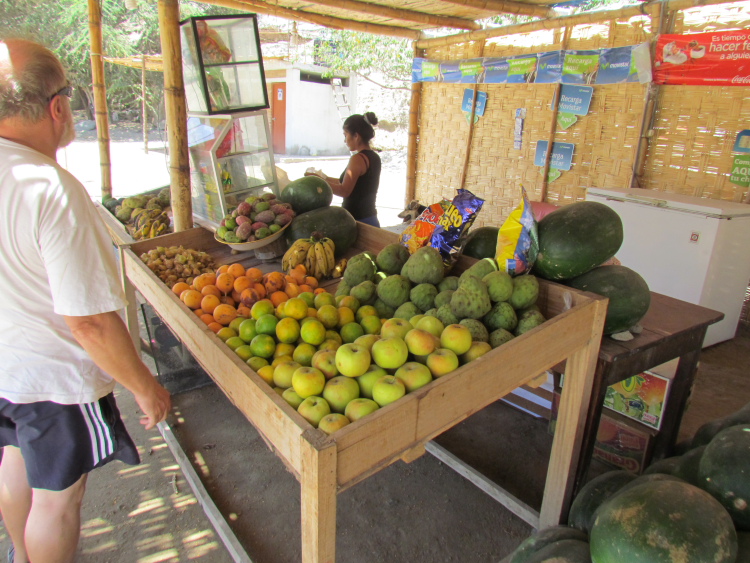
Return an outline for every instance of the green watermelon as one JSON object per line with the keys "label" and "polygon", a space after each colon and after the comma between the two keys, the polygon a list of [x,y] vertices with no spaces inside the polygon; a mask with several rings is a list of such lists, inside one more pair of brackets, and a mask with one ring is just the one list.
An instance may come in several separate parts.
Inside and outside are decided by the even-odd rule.
{"label": "green watermelon", "polygon": [[585,541],[573,539],[565,539],[548,545],[536,553],[526,561],[529,563],[591,563],[590,551],[589,544]]}
{"label": "green watermelon", "polygon": [[611,334],[627,330],[636,324],[644,317],[648,310],[650,303],[650,291],[648,285],[638,273],[631,269],[620,265],[599,266],[573,279],[566,280],[565,284],[576,289],[587,291],[601,295],[609,299],[603,334]]}
{"label": "green watermelon", "polygon": [[633,562],[664,563],[735,563],[737,551],[737,536],[730,516],[717,500],[701,489],[680,481],[663,480],[647,482],[619,492],[599,508],[590,536],[591,557],[594,563],[622,563]]}
{"label": "green watermelon", "polygon": [[477,259],[488,258],[495,259],[499,227],[485,226],[474,229],[471,229],[462,246],[462,250],[463,254]]}
{"label": "green watermelon", "polygon": [[588,533],[593,525],[595,512],[601,504],[625,485],[637,477],[634,473],[623,470],[607,471],[596,477],[584,485],[576,496],[571,505],[568,517],[568,525]]}
{"label": "green watermelon", "polygon": [[682,479],[689,483],[699,487],[704,488],[702,484],[702,480],[699,474],[699,465],[706,446],[700,446],[689,451],[680,457],[680,462],[673,472],[673,475]]}
{"label": "green watermelon", "polygon": [[741,424],[727,428],[717,434],[706,447],[700,459],[699,472],[702,486],[720,502],[731,516],[738,530],[750,531],[750,424]]}
{"label": "green watermelon", "polygon": [[682,461],[682,456],[674,456],[662,459],[651,464],[643,471],[643,475],[652,474],[664,474],[673,475],[675,471]]}
{"label": "green watermelon", "polygon": [[586,534],[580,530],[566,526],[553,526],[539,531],[525,539],[513,552],[510,557],[509,563],[528,563],[539,552],[548,546],[564,540],[574,540],[586,542],[587,538]]}
{"label": "green watermelon", "polygon": [[316,231],[333,240],[335,245],[335,253],[337,257],[341,256],[350,248],[357,238],[357,222],[349,212],[341,207],[333,206],[316,209],[297,215],[286,230],[286,244],[290,247],[293,242],[301,238],[309,238],[312,233]]}
{"label": "green watermelon", "polygon": [[601,203],[589,201],[581,201],[563,207],[543,217],[538,223],[538,234],[539,250],[532,272],[540,277],[554,281],[566,280],[580,276],[613,257],[623,243],[623,226],[619,215],[609,207]]}
{"label": "green watermelon", "polygon": [[724,417],[710,421],[700,427],[694,436],[691,443],[691,447],[695,447],[708,444],[718,432],[726,428],[739,424],[750,424],[750,402],[738,410]]}
{"label": "green watermelon", "polygon": [[332,201],[333,193],[331,187],[324,180],[317,176],[303,176],[303,177],[293,181],[283,188],[279,197],[281,201],[289,203],[298,215],[317,209],[330,206]]}

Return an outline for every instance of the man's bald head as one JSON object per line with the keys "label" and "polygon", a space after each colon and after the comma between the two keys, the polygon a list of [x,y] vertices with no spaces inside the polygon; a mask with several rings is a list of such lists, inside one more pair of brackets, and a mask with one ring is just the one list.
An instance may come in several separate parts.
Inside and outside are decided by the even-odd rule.
{"label": "man's bald head", "polygon": [[15,118],[34,123],[40,121],[44,116],[50,97],[61,88],[65,86],[66,81],[64,69],[55,55],[48,49],[34,42],[22,39],[0,39],[0,121],[11,118]]}

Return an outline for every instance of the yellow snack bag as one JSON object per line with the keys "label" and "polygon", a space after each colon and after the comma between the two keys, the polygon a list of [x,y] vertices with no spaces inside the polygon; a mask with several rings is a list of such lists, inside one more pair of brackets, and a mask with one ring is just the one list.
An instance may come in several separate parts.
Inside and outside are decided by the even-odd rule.
{"label": "yellow snack bag", "polygon": [[538,252],[538,245],[537,224],[525,189],[521,186],[522,194],[522,200],[499,229],[497,241],[496,260],[499,270],[504,271],[513,276],[529,272],[533,266]]}

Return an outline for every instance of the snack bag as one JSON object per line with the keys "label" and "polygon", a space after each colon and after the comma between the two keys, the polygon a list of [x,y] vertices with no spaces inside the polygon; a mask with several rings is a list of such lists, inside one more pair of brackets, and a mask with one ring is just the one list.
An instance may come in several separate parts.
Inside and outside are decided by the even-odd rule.
{"label": "snack bag", "polygon": [[499,229],[497,242],[496,261],[500,271],[504,271],[513,276],[529,272],[534,264],[538,250],[537,224],[526,192],[522,185],[522,200]]}
{"label": "snack bag", "polygon": [[485,201],[467,190],[459,189],[451,204],[446,207],[445,211],[431,236],[429,244],[440,252],[447,272],[459,257],[463,240]]}
{"label": "snack bag", "polygon": [[446,199],[441,202],[432,204],[425,209],[414,222],[411,226],[407,227],[402,233],[400,239],[400,243],[408,249],[411,255],[417,250],[428,243],[438,223],[441,219],[446,209],[450,204]]}

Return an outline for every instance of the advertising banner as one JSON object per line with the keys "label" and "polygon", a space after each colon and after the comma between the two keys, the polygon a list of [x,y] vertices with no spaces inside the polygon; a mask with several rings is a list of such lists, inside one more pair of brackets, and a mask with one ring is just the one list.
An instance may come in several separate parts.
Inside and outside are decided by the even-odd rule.
{"label": "advertising banner", "polygon": [[750,85],[750,30],[745,30],[729,31],[679,35],[670,34],[660,35],[657,41],[654,65],[654,81],[659,84],[736,86]]}

